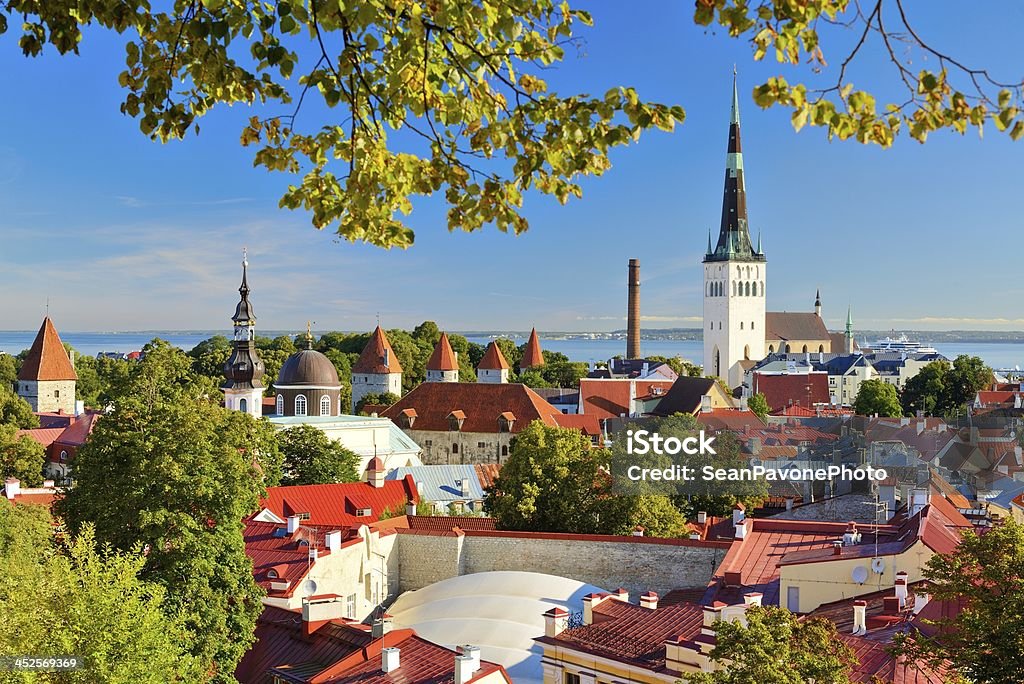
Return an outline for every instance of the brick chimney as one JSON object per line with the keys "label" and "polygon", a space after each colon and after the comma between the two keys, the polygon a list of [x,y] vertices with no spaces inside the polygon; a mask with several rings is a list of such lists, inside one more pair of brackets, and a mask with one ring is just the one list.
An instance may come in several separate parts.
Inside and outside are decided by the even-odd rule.
{"label": "brick chimney", "polygon": [[454,684],[467,684],[473,677],[480,667],[480,657],[479,648],[474,646],[463,646],[459,647],[459,653],[455,658]]}
{"label": "brick chimney", "polygon": [[630,594],[628,590],[622,587],[620,587],[613,593],[612,597],[620,601],[628,603],[630,599]]}
{"label": "brick chimney", "polygon": [[300,516],[296,515],[292,515],[287,518],[287,530],[288,534],[294,534],[298,529],[300,525],[301,520]]}
{"label": "brick chimney", "polygon": [[20,480],[13,477],[8,477],[5,481],[5,492],[6,496],[10,501],[20,494]]}
{"label": "brick chimney", "polygon": [[636,359],[641,357],[640,344],[640,264],[639,259],[629,259],[628,268],[628,303],[627,326],[627,340],[626,359]]}
{"label": "brick chimney", "polygon": [[912,517],[919,513],[928,505],[930,493],[928,489],[914,489],[911,496],[911,507],[909,512],[909,516]]}
{"label": "brick chimney", "polygon": [[759,592],[751,592],[743,595],[744,603],[746,607],[754,606],[758,606],[758,607],[762,605],[763,594]]}
{"label": "brick chimney", "polygon": [[658,594],[652,591],[648,591],[640,596],[639,602],[641,607],[652,609],[656,609],[658,604]]}
{"label": "brick chimney", "polygon": [[638,525],[634,527],[632,532],[632,536],[639,537],[643,537],[646,529],[642,526]]}
{"label": "brick chimney", "polygon": [[325,536],[325,546],[329,552],[336,552],[340,550],[341,546],[341,531],[337,530],[328,532]]}
{"label": "brick chimney", "polygon": [[342,618],[345,612],[345,603],[340,596],[333,594],[320,595],[307,597],[302,599],[303,636],[309,637],[319,628],[332,620]]}

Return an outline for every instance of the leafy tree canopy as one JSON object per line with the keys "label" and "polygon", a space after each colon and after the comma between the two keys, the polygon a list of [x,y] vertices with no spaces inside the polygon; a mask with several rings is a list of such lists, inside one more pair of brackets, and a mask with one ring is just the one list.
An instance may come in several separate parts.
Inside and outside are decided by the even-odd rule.
{"label": "leafy tree canopy", "polygon": [[912,659],[921,659],[935,666],[952,665],[952,671],[967,681],[988,684],[1009,684],[1020,681],[1020,675],[1024,668],[1024,647],[1020,630],[1007,628],[1024,620],[1024,526],[1011,519],[981,535],[969,529],[954,553],[934,555],[927,563],[923,573],[928,583],[932,601],[945,601],[961,610],[945,611],[945,616],[931,622],[927,632],[904,635],[897,640],[897,650]]}
{"label": "leafy tree canopy", "polygon": [[944,361],[935,361],[924,366],[917,375],[910,379],[904,387],[901,399],[903,410],[912,416],[918,411],[922,411],[927,415],[936,415],[947,416],[963,410],[964,406],[972,402],[977,392],[988,387],[993,382],[993,373],[978,356],[960,355],[951,364]]}
{"label": "leafy tree canopy", "polygon": [[98,422],[89,440],[76,455],[74,475],[77,483],[58,504],[58,510],[73,532],[80,533],[89,525],[94,526],[97,541],[125,553],[141,547],[147,551],[140,577],[165,587],[168,615],[180,614],[189,633],[189,648],[204,670],[213,672],[213,682],[231,682],[236,664],[251,643],[255,621],[261,609],[261,593],[252,576],[252,565],[244,550],[241,519],[255,510],[267,484],[276,484],[281,470],[273,426],[242,413],[221,408],[219,392],[208,379],[194,373],[190,357],[159,339],[146,346],[144,360],[131,365],[131,371],[114,395],[110,412]]}
{"label": "leafy tree canopy", "polygon": [[810,681],[844,684],[849,683],[848,672],[856,662],[853,651],[840,640],[833,622],[823,618],[800,619],[785,609],[770,607],[749,607],[745,614],[746,625],[738,621],[720,621],[716,623],[716,645],[711,652],[711,659],[722,668],[710,673],[685,674],[680,681],[686,684],[803,684]]}
{"label": "leafy tree canopy", "polygon": [[749,410],[755,414],[763,420],[765,420],[771,410],[767,400],[763,393],[755,393],[748,401],[747,405]]}
{"label": "leafy tree canopy", "polygon": [[74,654],[84,659],[83,669],[50,674],[31,680],[74,684],[154,684],[200,682],[206,679],[194,658],[188,653],[190,636],[180,618],[165,611],[165,590],[159,585],[139,578],[146,560],[139,548],[129,552],[116,552],[96,544],[91,526],[87,525],[72,539],[55,539],[53,521],[45,507],[33,505],[15,505],[0,500],[0,604],[5,619],[0,622],[0,654],[7,656],[33,653]]}
{"label": "leafy tree canopy", "polygon": [[4,353],[0,355],[0,389],[11,389],[16,381],[18,371],[20,366],[17,359],[14,355]]}
{"label": "leafy tree canopy", "polygon": [[861,383],[853,405],[853,409],[857,415],[866,416],[876,415],[884,417],[894,417],[902,415],[902,408],[897,390],[895,386],[878,378],[866,380]]}
{"label": "leafy tree canopy", "polygon": [[14,477],[20,480],[23,486],[30,487],[39,487],[43,481],[43,470],[45,463],[45,451],[42,445],[27,436],[16,437],[18,428],[14,425],[0,424],[0,479]]}
{"label": "leafy tree canopy", "polygon": [[8,386],[0,386],[0,425],[10,425],[22,429],[38,428],[40,424],[38,418],[33,413],[29,404]]}
{"label": "leafy tree canopy", "polygon": [[400,397],[393,393],[386,392],[384,393],[373,393],[364,395],[356,405],[354,411],[357,414],[362,414],[365,406],[369,404],[391,406],[399,401]]}
{"label": "leafy tree canopy", "polygon": [[278,432],[277,439],[283,460],[281,484],[287,485],[323,484],[341,482],[357,482],[360,478],[359,467],[360,457],[339,443],[328,438],[324,432],[313,426],[301,425]]}
{"label": "leafy tree canopy", "polygon": [[[581,177],[603,175],[611,166],[609,151],[635,142],[648,129],[671,130],[685,119],[682,107],[644,101],[633,88],[611,85],[603,95],[551,93],[544,72],[564,59],[565,50],[593,20],[588,12],[554,0],[366,0],[343,2],[281,0],[271,3],[204,0],[151,8],[148,3],[89,0],[73,3],[10,0],[0,12],[0,33],[19,26],[22,53],[35,57],[49,45],[61,53],[78,52],[87,23],[123,34],[127,67],[117,78],[125,93],[121,112],[138,119],[141,132],[163,142],[199,132],[199,119],[219,106],[239,103],[261,105],[241,134],[241,144],[255,147],[254,164],[286,174],[290,183],[279,202],[282,207],[309,211],[315,228],[330,228],[346,239],[387,247],[412,245],[414,234],[404,220],[417,196],[442,195],[448,205],[448,229],[473,231],[489,223],[517,234],[529,228],[521,210],[526,191],[554,196],[561,203],[582,195]],[[708,0],[695,3],[694,24],[722,27],[722,33],[748,44],[755,62],[770,55],[790,71],[807,61],[812,71],[828,73],[832,85],[816,90],[778,75],[752,89],[757,105],[791,108],[793,127],[821,126],[829,136],[889,147],[901,131],[922,143],[931,131],[980,129],[987,121],[1017,140],[1024,132],[1020,82],[1001,82],[983,68],[967,64],[931,46],[909,20],[903,1],[852,3],[847,0],[761,1]],[[847,80],[848,67],[871,49],[889,60],[906,96],[885,104]],[[857,37],[850,52],[826,55],[826,47],[848,44],[851,33]],[[323,115],[300,110],[317,99]]]}

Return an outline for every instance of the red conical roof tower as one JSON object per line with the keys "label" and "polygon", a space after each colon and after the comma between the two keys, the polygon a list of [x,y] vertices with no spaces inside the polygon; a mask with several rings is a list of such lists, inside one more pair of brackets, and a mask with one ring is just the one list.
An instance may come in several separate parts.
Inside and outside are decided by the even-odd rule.
{"label": "red conical roof tower", "polygon": [[458,361],[446,334],[442,332],[441,336],[426,366],[426,370],[443,371],[454,371],[459,369]]}
{"label": "red conical roof tower", "polygon": [[46,316],[16,379],[24,381],[40,381],[77,380],[77,375],[59,336],[50,318]]}
{"label": "red conical roof tower", "polygon": [[544,365],[544,359],[540,345],[538,336],[535,328],[533,328],[525,348],[520,365],[520,369],[526,369]]}

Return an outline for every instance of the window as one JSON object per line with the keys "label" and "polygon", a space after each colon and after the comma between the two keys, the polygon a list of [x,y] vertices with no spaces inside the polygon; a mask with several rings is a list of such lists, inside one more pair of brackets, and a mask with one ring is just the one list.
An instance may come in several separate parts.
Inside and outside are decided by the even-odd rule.
{"label": "window", "polygon": [[329,395],[322,395],[320,402],[320,416],[326,416],[330,415],[331,409],[331,403]]}
{"label": "window", "polygon": [[247,401],[245,398],[241,398],[239,402],[239,410],[242,412],[247,412]]}
{"label": "window", "polygon": [[452,454],[458,454],[459,452],[459,447],[458,443],[454,443],[451,450]]}
{"label": "window", "polygon": [[298,514],[299,519],[301,520],[306,521],[310,520],[311,516],[312,515],[308,512],[302,512]]}
{"label": "window", "polygon": [[278,579],[279,575],[277,571],[276,570],[272,568],[267,571],[267,578],[270,579]]}
{"label": "window", "polygon": [[278,394],[276,398],[276,402],[275,411],[277,415],[283,415],[284,411],[284,399],[282,395]]}
{"label": "window", "polygon": [[741,321],[740,325],[740,329],[743,330],[744,328],[744,322]]}
{"label": "window", "polygon": [[60,460],[62,461],[66,461],[67,459],[68,454],[66,450],[61,450],[60,455]]}
{"label": "window", "polygon": [[718,329],[721,330],[722,328],[722,324],[720,321],[718,324]]}
{"label": "window", "polygon": [[424,445],[429,448],[430,447],[432,446],[432,440],[425,440]]}
{"label": "window", "polygon": [[574,673],[566,672],[564,678],[564,684],[581,684],[581,678],[578,673]]}
{"label": "window", "polygon": [[755,328],[755,323],[756,322],[752,321],[750,326],[751,330],[754,330]]}
{"label": "window", "polygon": [[803,353],[807,353],[808,351],[808,347],[807,345],[803,345],[802,350]]}
{"label": "window", "polygon": [[787,609],[791,612],[799,612],[800,607],[799,594],[799,587],[795,586],[791,586],[787,588]]}
{"label": "window", "polygon": [[478,447],[479,449],[483,449],[486,448],[486,443],[484,442],[478,442]]}
{"label": "window", "polygon": [[508,446],[506,445],[502,445],[501,450],[501,456],[504,457],[508,456]]}
{"label": "window", "polygon": [[295,407],[294,414],[297,416],[303,416],[307,415],[307,401],[305,396],[300,394],[295,397]]}
{"label": "window", "polygon": [[355,619],[356,615],[356,594],[354,593],[347,596],[346,601],[346,617],[350,619]]}
{"label": "window", "polygon": [[59,390],[55,390],[54,392],[54,396],[55,398],[59,398],[60,394]]}

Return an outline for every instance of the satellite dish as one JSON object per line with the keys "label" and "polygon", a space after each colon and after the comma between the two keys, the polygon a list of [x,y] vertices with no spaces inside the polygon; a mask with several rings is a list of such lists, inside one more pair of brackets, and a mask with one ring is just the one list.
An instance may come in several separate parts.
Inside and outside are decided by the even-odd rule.
{"label": "satellite dish", "polygon": [[311,596],[315,594],[318,586],[316,582],[311,579],[307,579],[303,584],[303,592],[305,596]]}
{"label": "satellite dish", "polygon": [[883,558],[876,557],[872,559],[871,564],[871,568],[874,573],[879,574],[883,574],[885,567],[885,562]]}
{"label": "satellite dish", "polygon": [[868,571],[866,567],[862,566],[856,566],[852,572],[852,580],[859,584],[863,584],[867,580],[868,576]]}

